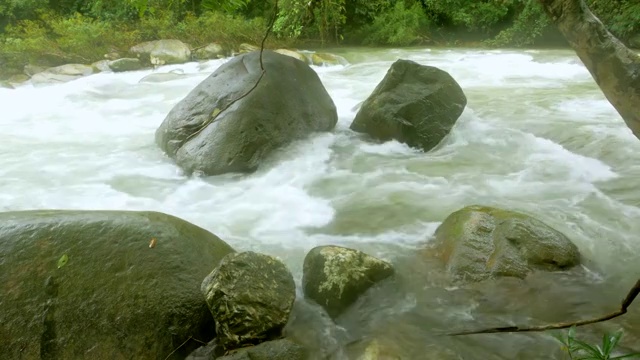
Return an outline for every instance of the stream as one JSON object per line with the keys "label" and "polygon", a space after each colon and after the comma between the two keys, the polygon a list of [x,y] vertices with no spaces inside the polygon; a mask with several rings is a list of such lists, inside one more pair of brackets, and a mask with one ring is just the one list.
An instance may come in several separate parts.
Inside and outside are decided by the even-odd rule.
{"label": "stream", "polygon": [[[63,84],[0,90],[0,211],[36,209],[81,209],[154,210],[175,215],[213,232],[239,251],[252,250],[277,256],[287,264],[300,286],[304,254],[316,245],[335,244],[358,249],[394,263],[398,276],[373,288],[334,324],[313,306],[299,301],[287,332],[316,350],[317,358],[357,359],[358,349],[375,339],[381,354],[395,355],[388,359],[566,359],[552,333],[499,334],[452,337],[441,335],[447,332],[510,325],[537,325],[594,317],[617,310],[622,299],[640,275],[640,141],[634,137],[571,50],[390,49],[342,48],[327,50],[347,58],[349,66],[314,67],[337,106],[339,120],[334,132],[315,135],[279,150],[256,173],[188,178],[154,144],[154,132],[171,108],[226,60],[166,66],[157,69],[114,74],[100,73]],[[579,248],[584,259],[582,268],[564,273],[536,273],[524,279],[502,279],[457,287],[447,283],[440,267],[420,254],[445,216],[472,203],[493,206],[529,213],[566,234]],[[376,143],[349,129],[358,107],[384,76],[391,64],[400,57],[447,70],[459,83],[468,97],[468,105],[449,136],[433,151],[424,153],[396,142]],[[612,321],[578,328],[578,338],[599,344],[603,332],[624,329],[621,351],[640,351],[640,298],[625,315]],[[165,82],[138,82],[146,75],[171,71],[182,75]]]}

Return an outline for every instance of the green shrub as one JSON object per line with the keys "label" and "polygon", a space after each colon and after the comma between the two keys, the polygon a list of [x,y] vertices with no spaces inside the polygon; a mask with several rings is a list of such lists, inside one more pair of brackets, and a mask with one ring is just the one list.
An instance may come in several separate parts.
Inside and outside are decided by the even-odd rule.
{"label": "green shrub", "polygon": [[392,9],[388,12],[384,12],[376,16],[371,24],[363,28],[363,33],[368,34],[364,39],[364,43],[371,45],[385,45],[402,46],[411,45],[419,42],[424,39],[424,34],[426,34],[429,27],[428,19],[424,14],[420,5],[416,3],[409,7],[406,7],[404,1],[398,1]]}

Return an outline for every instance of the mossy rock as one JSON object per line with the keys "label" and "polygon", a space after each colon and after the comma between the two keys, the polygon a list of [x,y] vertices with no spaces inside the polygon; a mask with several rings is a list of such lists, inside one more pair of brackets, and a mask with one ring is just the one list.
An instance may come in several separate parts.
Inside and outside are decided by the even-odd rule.
{"label": "mossy rock", "polygon": [[122,58],[115,60],[109,61],[108,66],[113,72],[122,72],[139,70],[143,68],[143,64],[141,63],[140,59],[136,58]]}
{"label": "mossy rock", "polygon": [[255,346],[239,349],[231,352],[225,356],[217,358],[217,360],[300,360],[304,360],[308,358],[308,355],[303,347],[286,338],[265,342]]}
{"label": "mossy rock", "polygon": [[394,274],[394,268],[388,263],[357,250],[336,246],[319,246],[311,250],[305,257],[303,268],[303,288],[305,296],[322,306],[332,318],[337,317],[352,304],[367,290],[376,283]]}
{"label": "mossy rock", "polygon": [[522,278],[534,270],[555,271],[568,269],[580,263],[580,255],[576,246],[563,234],[531,216],[516,212],[496,208],[474,205],[459,210],[448,216],[435,232],[434,246],[436,253],[446,264],[448,271],[460,279],[478,281],[495,276],[510,276]]}
{"label": "mossy rock", "polygon": [[207,341],[215,336],[213,320],[200,291],[200,282],[222,258],[234,250],[225,242],[206,230],[173,216],[156,212],[44,210],[0,213],[0,341],[1,357],[8,359],[76,359],[80,358],[103,359],[181,359],[200,344],[193,340]]}
{"label": "mossy rock", "polygon": [[202,282],[201,289],[207,304],[216,323],[217,342],[224,350],[231,350],[280,338],[282,330],[287,323],[295,298],[295,283],[292,275],[284,264],[274,257],[249,251],[249,252],[228,254],[220,263]]}

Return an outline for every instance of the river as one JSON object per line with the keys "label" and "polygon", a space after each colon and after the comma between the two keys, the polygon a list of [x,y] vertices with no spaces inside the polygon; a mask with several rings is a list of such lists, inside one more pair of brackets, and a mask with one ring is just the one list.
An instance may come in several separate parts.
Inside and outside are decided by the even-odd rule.
{"label": "river", "polygon": [[[179,79],[160,83],[139,83],[151,70],[115,74],[101,73],[63,84],[0,90],[0,211],[53,208],[155,210],[179,216],[213,232],[239,250],[254,250],[278,256],[289,266],[299,284],[304,254],[313,246],[332,243],[360,249],[396,264],[399,280],[374,289],[334,326],[302,310],[291,330],[324,352],[332,352],[335,358],[345,358],[349,348],[341,345],[360,339],[378,338],[382,346],[406,359],[565,359],[551,334],[507,334],[442,337],[441,332],[507,325],[533,325],[595,316],[615,310],[640,273],[640,143],[629,131],[575,55],[569,50],[390,49],[344,48],[333,51],[349,60],[349,66],[314,67],[338,107],[339,120],[335,131],[294,143],[278,152],[254,174],[188,178],[154,145],[154,132],[171,108],[225,60],[167,66],[154,71],[184,73]],[[571,237],[585,258],[582,271],[562,274],[535,274],[524,280],[507,279],[458,288],[443,283],[437,268],[415,257],[447,214],[469,204],[491,205],[530,213]],[[348,129],[359,103],[365,99],[398,57],[445,69],[458,81],[468,97],[468,105],[448,138],[437,149],[425,154],[396,142],[374,143]],[[640,299],[623,318],[578,329],[578,335],[596,343],[604,332],[625,328],[622,344],[640,351]]]}

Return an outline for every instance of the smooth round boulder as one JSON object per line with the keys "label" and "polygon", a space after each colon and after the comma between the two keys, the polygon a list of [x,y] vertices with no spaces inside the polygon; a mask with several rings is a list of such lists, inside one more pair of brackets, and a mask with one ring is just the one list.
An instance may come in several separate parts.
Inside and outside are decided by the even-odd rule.
{"label": "smooth round boulder", "polygon": [[202,60],[215,59],[219,58],[224,57],[225,53],[224,49],[221,44],[215,43],[211,43],[207,45],[194,51],[193,54],[194,58],[198,60]]}
{"label": "smooth round boulder", "polygon": [[216,343],[227,351],[280,338],[282,330],[287,323],[295,298],[295,284],[292,275],[284,264],[274,257],[249,251],[250,252],[234,253],[227,255],[213,271],[202,282],[201,288],[216,325]]}
{"label": "smooth round boulder", "polygon": [[421,65],[413,61],[400,59],[394,62],[383,79],[362,105],[350,127],[354,131],[367,134],[373,138],[382,141],[396,140],[409,146],[427,151],[439,144],[449,133],[466,106],[467,100],[463,91],[455,80],[446,72],[435,67]]}
{"label": "smooth round boulder", "polygon": [[523,278],[534,270],[554,271],[565,270],[580,264],[580,254],[577,247],[563,234],[535,218],[517,212],[476,205],[463,208],[449,215],[436,230],[431,251],[444,261],[449,272],[459,280],[468,281],[479,281],[496,276],[509,276]]}
{"label": "smooth round boulder", "polygon": [[323,307],[332,318],[337,317],[352,304],[367,290],[376,283],[392,275],[394,270],[391,264],[360,251],[343,247],[330,245],[316,247],[309,251],[304,260],[302,285],[305,296]]}
{"label": "smooth round boulder", "polygon": [[172,109],[156,132],[156,144],[188,174],[195,172],[206,175],[216,175],[231,172],[250,172],[256,170],[266,157],[278,148],[294,140],[303,138],[315,132],[331,131],[337,123],[337,112],[334,104],[315,71],[306,64],[291,57],[265,50],[262,61],[265,71],[263,77],[260,62],[260,52],[253,52],[235,57],[222,65],[211,75],[203,81]]}
{"label": "smooth round boulder", "polygon": [[171,39],[165,39],[161,40],[149,41],[131,47],[129,51],[132,55],[140,59],[143,64],[160,65],[175,64],[179,64],[187,62],[191,60],[191,52],[188,46],[179,40]]}
{"label": "smooth round boulder", "polygon": [[176,217],[157,212],[40,210],[0,213],[0,336],[1,358],[16,359],[182,359],[201,344],[194,340],[207,341],[215,336],[214,323],[200,289],[202,280],[223,257],[234,251],[229,245],[208,231]]}
{"label": "smooth round boulder", "polygon": [[109,68],[114,72],[122,72],[140,70],[143,66],[141,62],[138,58],[122,58],[114,60],[108,62]]}

